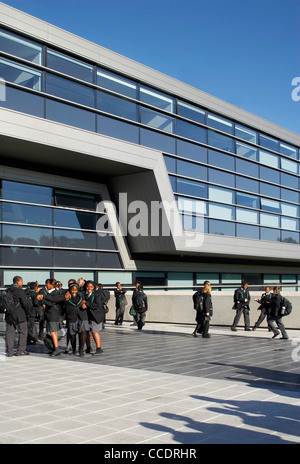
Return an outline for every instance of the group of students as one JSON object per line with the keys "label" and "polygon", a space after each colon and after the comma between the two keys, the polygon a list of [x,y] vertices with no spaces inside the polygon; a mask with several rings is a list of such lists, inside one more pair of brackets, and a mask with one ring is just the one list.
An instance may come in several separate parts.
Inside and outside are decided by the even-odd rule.
{"label": "group of students", "polygon": [[[40,289],[38,282],[31,282],[27,284],[27,288],[23,291],[23,280],[21,276],[14,276],[13,284],[2,296],[1,303],[6,323],[6,348],[8,357],[28,355],[26,347],[29,340],[35,341],[39,338],[43,340],[48,348],[50,356],[56,356],[61,354],[59,347],[59,335],[61,331],[67,337],[66,352],[77,353],[77,338],[79,347],[79,356],[83,357],[85,352],[95,355],[103,353],[100,333],[104,326],[106,313],[108,312],[108,302],[110,298],[110,292],[104,289],[102,284],[96,284],[90,280],[86,281],[82,278],[76,282],[74,278],[69,280],[67,289],[63,289],[61,283],[53,279],[47,279],[44,286]],[[131,313],[139,330],[145,325],[145,314],[148,308],[147,297],[140,282],[137,282],[132,298]],[[116,314],[115,325],[123,322],[124,313],[127,302],[125,295],[126,290],[122,289],[121,283],[117,281],[115,294],[116,302]],[[14,353],[14,342],[15,330],[20,334],[16,353]],[[91,334],[96,344],[96,350],[92,353],[91,342]],[[36,321],[39,321],[39,333],[36,328]],[[66,324],[67,333],[64,330],[64,320]],[[46,335],[44,332],[46,323]]]}

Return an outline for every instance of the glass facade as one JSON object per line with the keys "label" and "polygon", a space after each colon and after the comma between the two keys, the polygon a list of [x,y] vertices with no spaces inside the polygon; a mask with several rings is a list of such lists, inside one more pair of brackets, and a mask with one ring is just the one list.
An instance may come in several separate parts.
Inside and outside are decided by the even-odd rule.
{"label": "glass facade", "polygon": [[[299,213],[299,148],[290,143],[210,111],[190,101],[186,101],[133,79],[67,54],[63,50],[57,51],[0,28],[0,51],[4,52],[0,59],[0,74],[7,81],[7,99],[1,106],[113,137],[161,150],[165,155],[166,164],[175,196],[180,199],[182,217],[195,214],[189,210],[191,202],[182,200],[201,200],[204,204],[206,233],[251,239],[299,244]],[[87,233],[49,233],[54,227],[86,229],[82,225],[89,225],[88,230],[92,230],[92,219],[85,213],[76,214],[72,208],[62,218],[58,209],[45,208],[48,193],[32,195],[32,199],[39,198],[44,206],[30,205],[30,193],[21,193],[17,200],[3,186],[2,221],[8,222],[5,232],[9,245],[30,245],[19,240],[28,241],[28,234],[22,235],[14,222],[37,228],[32,236],[37,247],[51,239],[54,247],[59,243],[79,249],[81,243],[88,243],[95,251],[100,247],[97,240]],[[34,248],[32,255],[39,262],[46,260],[54,266],[62,266],[62,253]],[[86,267],[92,266],[101,267],[106,260],[94,251],[85,259]],[[9,253],[15,262],[30,251],[11,247]],[[67,258],[74,266],[79,252],[75,252]],[[7,259],[8,249],[2,253],[2,261]],[[46,228],[43,236],[41,227]]]}

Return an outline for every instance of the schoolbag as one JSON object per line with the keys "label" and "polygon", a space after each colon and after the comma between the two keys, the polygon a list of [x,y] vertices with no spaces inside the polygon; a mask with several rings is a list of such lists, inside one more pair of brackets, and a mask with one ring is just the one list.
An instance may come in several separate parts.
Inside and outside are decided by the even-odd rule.
{"label": "schoolbag", "polygon": [[135,305],[134,305],[136,309],[144,309],[145,307],[144,296],[145,296],[144,292],[140,291],[139,290],[136,294],[135,299]]}
{"label": "schoolbag", "polygon": [[202,311],[203,309],[203,295],[202,291],[198,291],[194,293],[193,296],[194,309]]}
{"label": "schoolbag", "polygon": [[281,309],[281,316],[285,317],[286,316],[290,315],[292,311],[292,305],[290,301],[287,298],[283,297],[282,296]]}
{"label": "schoolbag", "polygon": [[16,304],[14,299],[12,293],[8,291],[4,291],[2,292],[1,301],[1,308],[3,312],[7,315],[12,315],[15,311],[17,307],[20,303]]}

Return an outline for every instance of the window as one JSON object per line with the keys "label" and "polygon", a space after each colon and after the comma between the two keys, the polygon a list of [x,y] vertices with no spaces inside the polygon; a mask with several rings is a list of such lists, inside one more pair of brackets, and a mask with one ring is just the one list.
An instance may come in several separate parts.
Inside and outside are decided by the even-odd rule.
{"label": "window", "polygon": [[238,142],[236,142],[236,154],[237,154],[246,158],[256,161],[258,160],[258,150],[242,143]]}
{"label": "window", "polygon": [[225,186],[231,187],[235,187],[235,175],[222,171],[217,170],[210,167],[209,172],[209,181],[213,183],[219,184]]}
{"label": "window", "polygon": [[271,241],[276,242],[280,241],[280,231],[279,229],[275,229],[262,227],[260,229],[260,239],[266,241]]}
{"label": "window", "polygon": [[281,206],[280,202],[267,199],[263,198],[261,198],[261,209],[272,212],[281,213]]}
{"label": "window", "polygon": [[186,118],[190,119],[199,123],[206,124],[206,112],[196,107],[180,101],[178,101],[178,114]]}
{"label": "window", "polygon": [[46,279],[50,278],[50,271],[34,270],[21,269],[16,269],[10,270],[12,269],[8,270],[4,270],[4,285],[7,286],[12,284],[14,276],[19,275],[23,276],[23,282],[27,283],[28,282],[36,281],[37,280],[40,285],[45,283]]}
{"label": "window", "polygon": [[204,163],[207,163],[207,149],[201,146],[188,142],[181,140],[177,139],[177,154],[178,156],[182,156],[190,159]]}
{"label": "window", "polygon": [[8,32],[4,30],[0,30],[0,49],[7,53],[29,61],[38,65],[42,65],[42,46],[15,34]]}
{"label": "window", "polygon": [[236,178],[236,188],[250,192],[257,193],[259,193],[259,182],[243,177],[237,175]]}
{"label": "window", "polygon": [[137,84],[133,81],[103,69],[97,69],[97,85],[122,95],[137,99]]}
{"label": "window", "polygon": [[296,162],[288,160],[284,158],[281,158],[281,169],[297,174],[298,174],[298,165]]}
{"label": "window", "polygon": [[9,203],[3,203],[2,207],[3,221],[8,222],[28,224],[46,225],[51,226],[52,224],[52,209],[36,206],[32,206],[19,204]]}
{"label": "window", "polygon": [[[64,288],[68,288],[68,281],[70,278],[70,271],[63,271],[55,270],[54,273],[54,278],[59,281],[61,281]],[[88,280],[94,281],[94,272],[89,271],[85,271],[84,273],[84,277],[87,281]],[[72,277],[77,281],[81,276],[82,278],[82,271],[73,270],[71,271]]]}
{"label": "window", "polygon": [[64,124],[95,132],[95,114],[86,110],[79,108],[66,104],[47,99],[46,102],[46,118]]}
{"label": "window", "polygon": [[236,194],[236,204],[243,206],[254,208],[259,208],[259,201],[258,197],[238,192]]}
{"label": "window", "polygon": [[289,174],[283,173],[282,171],[281,176],[281,184],[284,186],[291,188],[298,189],[298,178]]}
{"label": "window", "polygon": [[0,74],[1,78],[8,82],[10,82],[30,88],[38,91],[42,91],[42,74],[41,72],[22,65],[20,65],[9,60],[4,59],[0,58]]}
{"label": "window", "polygon": [[229,134],[233,134],[233,123],[228,120],[212,114],[208,114],[208,124],[209,126],[224,132],[226,132]]}
{"label": "window", "polygon": [[52,205],[52,188],[35,185],[9,181],[2,181],[2,198],[7,200],[18,201],[48,205]]}
{"label": "window", "polygon": [[54,229],[54,246],[57,247],[75,248],[96,249],[97,247],[96,240],[97,238],[97,233],[77,231],[72,230]]}
{"label": "window", "polygon": [[258,224],[258,212],[250,210],[240,208],[236,208],[236,220],[240,222],[248,223],[253,224]]}
{"label": "window", "polygon": [[290,230],[294,230],[294,231],[299,229],[299,223],[297,219],[294,219],[285,217],[281,217],[281,228],[284,229]]}
{"label": "window", "polygon": [[102,111],[109,113],[128,119],[135,121],[138,121],[138,105],[134,103],[128,101],[122,98],[115,97],[104,92],[97,92],[97,108]]}
{"label": "window", "polygon": [[279,222],[279,216],[274,215],[265,213],[260,213],[260,223],[262,226],[278,228],[280,227]]}
{"label": "window", "polygon": [[233,153],[234,153],[234,140],[228,137],[209,130],[208,133],[208,145]]}
{"label": "window", "polygon": [[216,187],[209,186],[209,199],[213,201],[217,201],[223,203],[230,204],[234,204],[235,202],[235,195],[233,191]]}
{"label": "window", "polygon": [[140,130],[140,144],[146,146],[168,153],[175,154],[175,139],[167,135],[146,129],[142,128]]}
{"label": "window", "polygon": [[235,223],[233,222],[228,222],[219,220],[209,219],[209,234],[219,235],[230,236],[235,236]]}
{"label": "window", "polygon": [[139,130],[138,126],[122,121],[112,118],[100,115],[97,115],[97,132],[101,134],[116,138],[137,144],[139,143]]}
{"label": "window", "polygon": [[211,203],[209,205],[209,216],[213,218],[219,219],[230,220],[234,220],[234,207],[225,206],[217,204]]}
{"label": "window", "polygon": [[184,214],[181,215],[182,225],[184,230],[187,231],[197,232],[202,234],[207,233],[207,226],[206,219],[202,216],[195,216]]}
{"label": "window", "polygon": [[298,244],[299,242],[299,233],[297,232],[288,231],[282,230],[281,233],[281,242],[290,243],[294,243]]}
{"label": "window", "polygon": [[140,99],[141,101],[161,109],[167,111],[174,113],[175,103],[174,99],[162,93],[150,88],[141,86],[140,89]]}
{"label": "window", "polygon": [[126,272],[100,271],[98,274],[98,282],[103,284],[104,285],[110,285],[115,287],[116,282],[121,282],[122,285],[132,285],[132,273],[130,272]]}
{"label": "window", "polygon": [[164,158],[167,170],[170,173],[175,173],[177,172],[176,167],[176,159],[165,155]]}
{"label": "window", "polygon": [[223,284],[233,284],[240,285],[242,280],[242,275],[240,274],[234,274],[226,273],[221,275],[221,280]]}
{"label": "window", "polygon": [[279,198],[280,196],[280,188],[275,185],[268,184],[261,182],[260,185],[260,193],[265,196],[271,196],[269,197]]}
{"label": "window", "polygon": [[199,182],[190,181],[178,178],[177,181],[177,192],[183,194],[194,196],[198,197],[207,198],[207,185]]}
{"label": "window", "polygon": [[72,207],[82,209],[96,210],[98,199],[96,195],[90,194],[74,191],[55,189],[55,206]]}
{"label": "window", "polygon": [[41,246],[53,246],[52,229],[47,228],[24,226],[11,225],[3,224],[3,229],[2,233],[3,237],[2,242],[6,244],[22,245]]}
{"label": "window", "polygon": [[269,137],[262,134],[260,134],[260,144],[262,147],[270,149],[274,151],[279,151],[279,145],[278,141],[274,139]]}
{"label": "window", "polygon": [[212,284],[219,284],[219,274],[217,273],[197,273],[196,276],[196,284],[199,285],[203,285],[204,281],[208,281]]}
{"label": "window", "polygon": [[201,215],[205,215],[207,214],[206,203],[203,201],[181,197],[177,197],[178,208],[179,210],[180,211],[188,213],[192,213]]}
{"label": "window", "polygon": [[66,209],[54,209],[54,226],[59,227],[66,227],[70,228],[92,230],[96,230],[96,225],[98,216],[95,214],[86,212],[65,210]]}
{"label": "window", "polygon": [[152,127],[158,129],[172,133],[174,132],[174,118],[166,116],[160,113],[142,107],[141,110],[141,123]]}
{"label": "window", "polygon": [[177,122],[177,134],[188,139],[194,140],[201,143],[205,143],[206,145],[207,139],[206,129],[191,123],[178,119]]}
{"label": "window", "polygon": [[280,184],[280,172],[270,168],[264,166],[260,166],[260,177],[263,181],[264,180],[271,182],[275,184]]}
{"label": "window", "polygon": [[67,268],[71,267],[78,268],[97,268],[97,256],[96,252],[83,251],[71,250],[65,251],[67,250],[54,250],[53,254],[54,256],[54,266],[57,267]]}
{"label": "window", "polygon": [[188,177],[192,177],[201,180],[207,180],[207,168],[203,166],[188,162],[187,161],[177,160],[177,174],[182,175]]}
{"label": "window", "polygon": [[235,124],[235,135],[240,138],[252,143],[257,144],[257,139],[258,137],[256,132],[245,127],[237,124]]}
{"label": "window", "polygon": [[208,150],[208,164],[226,169],[226,170],[235,171],[235,160],[232,156],[224,154],[224,153],[213,150]]}
{"label": "window", "polygon": [[254,226],[250,225],[242,224],[237,224],[236,227],[236,236],[239,237],[243,238],[259,240],[259,227]]}
{"label": "window", "polygon": [[29,262],[31,267],[42,267],[47,268],[52,266],[52,250],[36,248],[14,247],[3,247],[2,252],[2,264],[5,266],[23,266],[27,267]]}
{"label": "window", "polygon": [[293,203],[298,203],[299,199],[299,193],[288,189],[282,188],[281,189],[281,198],[282,200],[289,201]]}
{"label": "window", "polygon": [[6,101],[0,101],[0,107],[7,108],[16,111],[29,114],[37,117],[44,118],[44,98],[41,96],[33,94],[27,91],[23,91],[19,89],[13,88],[8,85],[6,87]]}
{"label": "window", "polygon": [[163,272],[145,272],[137,271],[136,274],[136,280],[141,282],[143,286],[165,286],[165,273]]}
{"label": "window", "polygon": [[94,82],[93,75],[93,66],[89,65],[71,57],[52,50],[47,49],[47,66],[50,68],[82,80],[92,83]]}
{"label": "window", "polygon": [[283,215],[287,216],[298,217],[299,213],[299,208],[298,206],[290,205],[292,204],[281,203],[281,210]]}
{"label": "window", "polygon": [[292,158],[297,159],[297,150],[296,148],[291,146],[284,143],[280,143],[280,153],[281,153]]}
{"label": "window", "polygon": [[258,171],[259,166],[256,164],[242,159],[236,158],[236,172],[247,175],[247,176],[258,177]]}
{"label": "window", "polygon": [[55,95],[55,96],[87,106],[95,108],[95,91],[92,89],[81,84],[53,75],[49,73],[46,73],[46,92],[51,95]]}
{"label": "window", "polygon": [[270,153],[265,152],[260,150],[259,153],[259,159],[260,163],[264,164],[270,167],[277,168],[279,168],[279,157]]}
{"label": "window", "polygon": [[192,288],[194,283],[193,280],[193,273],[173,272],[169,272],[168,275],[168,286],[171,287],[185,287]]}

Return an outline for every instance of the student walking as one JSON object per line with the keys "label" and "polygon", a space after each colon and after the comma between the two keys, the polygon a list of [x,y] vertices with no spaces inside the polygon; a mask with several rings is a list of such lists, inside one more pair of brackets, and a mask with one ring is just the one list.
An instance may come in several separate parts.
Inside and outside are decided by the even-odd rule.
{"label": "student walking", "polygon": [[138,330],[143,330],[142,329],[145,324],[146,313],[148,309],[148,299],[146,294],[144,293],[143,288],[140,282],[136,282],[136,287],[133,293],[132,298],[132,305],[135,313],[134,317],[138,328]]}
{"label": "student walking", "polygon": [[271,289],[268,285],[265,288],[265,293],[263,293],[260,299],[255,299],[256,302],[260,303],[260,305],[258,308],[261,312],[259,317],[252,330],[255,331],[262,323],[265,319],[266,317],[269,318],[270,311],[273,294],[272,292],[271,294]]}
{"label": "student walking", "polygon": [[237,331],[237,326],[239,322],[243,313],[244,319],[245,331],[250,331],[250,319],[249,315],[250,311],[250,303],[251,297],[248,288],[248,282],[243,281],[240,288],[236,289],[234,295],[234,304],[232,308],[236,310],[236,314],[231,328],[232,331]]}
{"label": "student walking", "polygon": [[205,338],[210,338],[209,329],[210,321],[213,314],[213,309],[211,293],[211,284],[208,282],[205,283],[202,293],[203,295],[203,314],[202,318],[203,322],[202,331],[202,337]]}
{"label": "student walking", "polygon": [[[282,307],[282,302],[283,298],[281,294],[281,287],[276,285],[273,289],[273,293],[274,293],[271,304],[270,315],[268,322],[268,327],[273,333],[273,339],[277,337],[281,331],[282,336],[281,339],[287,339],[289,338],[282,320],[282,315],[281,311]],[[277,328],[274,326],[276,322]]]}

